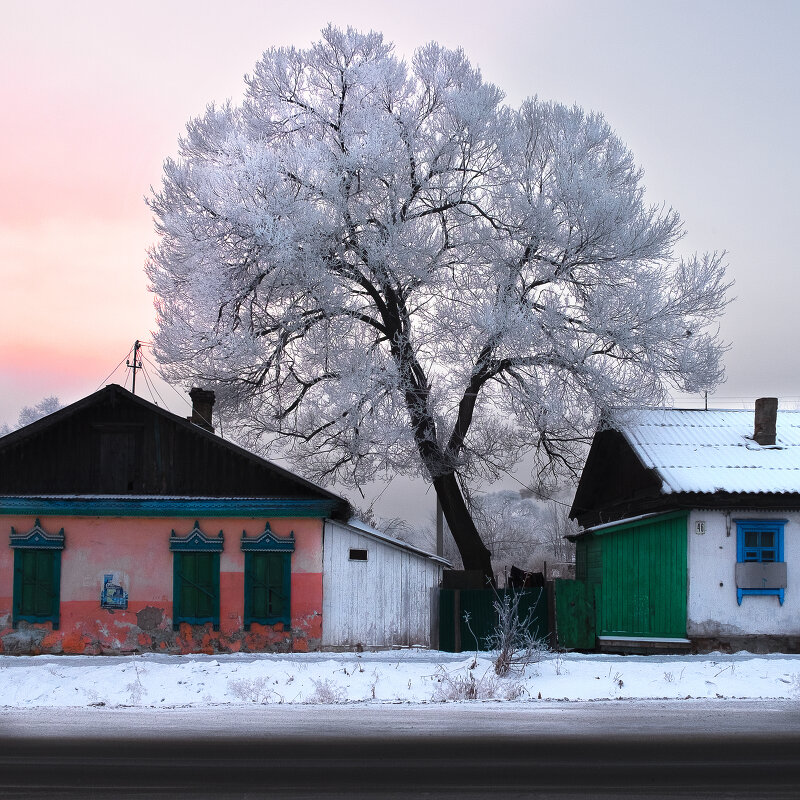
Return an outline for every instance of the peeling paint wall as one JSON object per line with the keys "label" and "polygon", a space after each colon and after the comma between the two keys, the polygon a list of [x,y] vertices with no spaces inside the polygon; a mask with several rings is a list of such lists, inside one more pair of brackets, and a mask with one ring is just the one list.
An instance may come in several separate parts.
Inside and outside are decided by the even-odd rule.
{"label": "peeling paint wall", "polygon": [[[204,653],[275,650],[302,651],[319,649],[322,633],[322,519],[269,519],[270,527],[279,538],[295,534],[295,549],[291,562],[291,631],[284,631],[282,624],[266,626],[253,623],[249,632],[243,629],[244,599],[244,555],[240,546],[243,529],[251,538],[263,533],[267,519],[219,518],[199,519],[200,529],[213,538],[222,530],[225,538],[220,560],[220,631],[214,631],[212,624],[198,625],[183,623],[173,631],[173,553],[168,549],[171,530],[184,537],[193,527],[194,519],[176,518],[40,517],[41,526],[50,534],[64,528],[65,544],[61,560],[60,622],[58,631],[49,623],[22,623],[12,629],[12,606],[14,551],[7,542],[13,526],[19,534],[33,529],[34,517],[0,517],[0,522],[0,584],[0,653],[13,654],[63,653],[72,654],[113,654],[133,652]],[[127,610],[100,607],[105,574],[118,575],[128,596]]]}
{"label": "peeling paint wall", "polygon": [[[690,513],[688,528],[688,576],[687,635],[694,640],[707,640],[710,646],[715,642],[737,642],[744,647],[750,637],[781,638],[785,641],[800,636],[800,512],[735,511],[730,513],[729,536],[725,512],[695,510]],[[778,597],[745,595],[740,606],[737,602],[735,571],[737,559],[737,518],[763,520],[788,519],[784,529],[784,556],[787,566],[787,585],[784,603],[780,605]],[[705,522],[705,533],[696,533],[696,522]]]}

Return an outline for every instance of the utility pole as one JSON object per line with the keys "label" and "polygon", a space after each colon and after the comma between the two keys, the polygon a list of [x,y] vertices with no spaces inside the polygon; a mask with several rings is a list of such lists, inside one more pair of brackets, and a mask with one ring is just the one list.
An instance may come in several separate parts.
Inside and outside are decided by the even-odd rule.
{"label": "utility pole", "polygon": [[436,555],[443,556],[444,544],[444,533],[443,512],[439,498],[437,495],[436,508]]}
{"label": "utility pole", "polygon": [[134,344],[133,349],[133,362],[129,361],[126,361],[127,367],[133,370],[133,375],[132,392],[135,396],[136,376],[136,371],[142,369],[143,369],[142,361],[138,358],[138,353],[141,347],[139,340],[137,339]]}

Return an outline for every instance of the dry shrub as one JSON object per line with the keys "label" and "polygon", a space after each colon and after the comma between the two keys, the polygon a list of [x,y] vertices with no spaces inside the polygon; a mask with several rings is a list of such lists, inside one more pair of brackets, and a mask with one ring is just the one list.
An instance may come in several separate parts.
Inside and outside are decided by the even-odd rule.
{"label": "dry shrub", "polygon": [[498,621],[496,626],[486,639],[488,648],[495,652],[494,663],[495,672],[498,676],[505,677],[513,670],[523,671],[528,665],[539,662],[550,649],[545,639],[539,638],[530,632],[534,618],[535,606],[531,607],[525,616],[521,618],[519,607],[523,592],[516,590],[505,591],[502,597],[497,592],[493,605]]}
{"label": "dry shrub", "polygon": [[336,686],[329,678],[322,680],[312,680],[315,687],[314,691],[309,695],[305,702],[315,704],[341,704],[347,702],[347,696],[345,690],[341,687]]}
{"label": "dry shrub", "polygon": [[488,671],[476,679],[475,673],[470,669],[463,673],[450,673],[440,666],[437,671],[438,684],[432,696],[432,702],[453,702],[471,700],[511,700],[519,698],[525,691],[520,682],[515,680],[503,680]]}
{"label": "dry shrub", "polygon": [[272,695],[271,689],[267,688],[267,679],[262,677],[251,679],[237,679],[228,681],[228,690],[234,696],[246,702],[265,704],[269,701]]}

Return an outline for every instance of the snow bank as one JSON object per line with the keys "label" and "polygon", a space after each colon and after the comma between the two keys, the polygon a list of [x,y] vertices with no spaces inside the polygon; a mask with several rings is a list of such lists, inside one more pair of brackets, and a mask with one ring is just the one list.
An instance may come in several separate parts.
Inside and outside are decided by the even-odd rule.
{"label": "snow bank", "polygon": [[111,706],[163,707],[249,704],[416,703],[447,702],[472,699],[516,701],[563,700],[740,698],[800,699],[800,655],[711,654],[700,656],[615,656],[548,653],[521,673],[501,679],[495,675],[489,654],[470,655],[416,650],[401,650],[370,653],[242,654],[219,656],[174,656],[148,655],[124,657],[80,656],[0,657],[0,708]]}

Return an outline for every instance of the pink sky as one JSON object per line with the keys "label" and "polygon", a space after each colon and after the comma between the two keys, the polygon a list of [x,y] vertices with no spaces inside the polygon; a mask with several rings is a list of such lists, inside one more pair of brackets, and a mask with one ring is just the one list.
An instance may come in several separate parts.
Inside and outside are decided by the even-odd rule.
{"label": "pink sky", "polygon": [[[777,394],[790,403],[800,399],[794,244],[800,179],[796,132],[800,128],[799,63],[800,6],[792,2],[641,2],[630,0],[511,0],[388,4],[369,2],[231,2],[224,6],[203,0],[122,4],[102,2],[1,2],[0,60],[3,119],[0,173],[0,424],[14,421],[20,408],[53,393],[69,403],[97,389],[137,338],[148,340],[156,322],[143,270],[147,247],[155,240],[144,196],[159,181],[163,158],[174,153],[185,123],[209,102],[241,97],[244,73],[250,71],[263,50],[274,45],[308,46],[327,22],[381,30],[404,56],[429,39],[464,48],[486,77],[504,89],[512,104],[532,93],[602,111],[644,167],[650,200],[677,207],[687,224],[686,251],[728,249],[737,299],[720,325],[732,345],[727,362],[729,381],[719,391],[718,404],[734,405],[764,394]],[[186,411],[175,393],[164,398],[176,413]]]}

